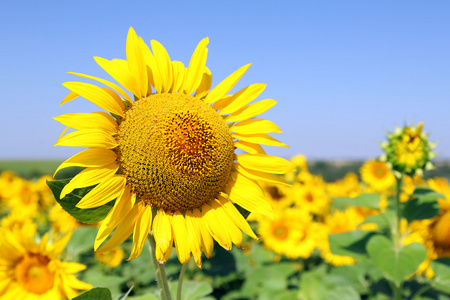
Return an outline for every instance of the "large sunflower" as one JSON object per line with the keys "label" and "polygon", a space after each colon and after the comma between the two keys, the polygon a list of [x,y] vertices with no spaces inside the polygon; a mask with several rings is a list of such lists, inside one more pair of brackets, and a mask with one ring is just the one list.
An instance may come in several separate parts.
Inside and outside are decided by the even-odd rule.
{"label": "large sunflower", "polygon": [[[61,102],[66,103],[80,95],[110,113],[102,112],[67,114],[54,118],[63,124],[76,130],[60,137],[55,145],[89,147],[62,163],[59,169],[71,166],[87,167],[69,182],[62,191],[61,198],[77,188],[97,185],[94,189],[84,196],[76,206],[83,209],[101,206],[116,198],[115,204],[102,223],[96,238],[94,248],[98,249],[114,229],[111,237],[102,248],[106,251],[115,247],[133,234],[133,248],[129,259],[133,259],[140,254],[147,236],[151,230],[156,242],[156,257],[161,262],[167,261],[174,242],[180,263],[188,263],[191,252],[197,265],[201,266],[201,251],[210,257],[213,249],[213,238],[225,249],[231,249],[233,243],[239,247],[242,242],[242,231],[255,238],[253,231],[234,205],[235,203],[249,211],[272,217],[272,209],[265,199],[258,181],[278,183],[282,181],[276,175],[292,170],[292,164],[284,159],[266,154],[261,145],[287,146],[266,134],[281,131],[273,122],[255,117],[271,108],[277,101],[269,99],[250,104],[265,88],[265,84],[252,84],[233,94],[227,94],[251,65],[243,66],[226,78],[210,91],[212,77],[206,65],[208,38],[203,39],[196,48],[186,69],[180,61],[172,61],[164,47],[157,41],[151,40],[152,51],[130,27],[126,44],[127,60],[95,58],[96,62],[123,87],[134,95],[134,99],[119,86],[106,80],[78,73],[71,74],[95,80],[107,86],[102,87],[82,82],[67,82],[62,84],[72,92]],[[235,154],[236,147],[248,153]]]}

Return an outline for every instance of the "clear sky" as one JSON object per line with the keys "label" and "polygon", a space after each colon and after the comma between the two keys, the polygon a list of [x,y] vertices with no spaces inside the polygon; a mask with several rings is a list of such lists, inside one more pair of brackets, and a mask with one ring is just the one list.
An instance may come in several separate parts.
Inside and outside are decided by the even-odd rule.
{"label": "clear sky", "polygon": [[253,63],[234,91],[252,83],[267,82],[267,88],[258,99],[273,98],[279,103],[261,116],[276,122],[284,132],[273,136],[288,144],[290,148],[266,147],[267,153],[288,158],[301,152],[311,159],[373,159],[381,153],[378,143],[385,140],[386,131],[391,131],[397,126],[424,121],[424,128],[438,144],[436,150],[442,158],[450,158],[450,1],[233,1],[86,1],[82,0],[46,1],[19,1],[2,2],[0,12],[0,48],[1,136],[0,159],[65,159],[81,150],[76,148],[53,146],[64,127],[51,118],[65,113],[91,112],[99,109],[84,99],[79,98],[60,107],[59,103],[69,91],[60,83],[80,79],[65,72],[71,71],[111,79],[95,62],[93,56],[124,59],[126,35],[130,26],[147,42],[154,38],[163,44],[173,60],[181,60],[187,65],[197,43],[206,35],[210,39],[207,65],[213,73],[213,86],[244,64]]}

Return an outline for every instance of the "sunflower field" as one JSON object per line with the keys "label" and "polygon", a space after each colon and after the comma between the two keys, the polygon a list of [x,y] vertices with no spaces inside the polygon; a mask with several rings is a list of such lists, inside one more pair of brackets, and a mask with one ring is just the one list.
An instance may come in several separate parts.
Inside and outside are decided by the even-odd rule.
{"label": "sunflower field", "polygon": [[249,85],[235,92],[229,93],[251,65],[243,65],[213,87],[211,72],[206,65],[209,39],[205,38],[198,43],[187,66],[171,58],[162,44],[152,39],[149,45],[130,27],[126,41],[126,59],[109,59],[94,57],[96,63],[113,78],[115,82],[81,73],[69,73],[90,82],[69,81],[62,84],[69,90],[61,105],[82,97],[103,110],[90,113],[68,113],[53,118],[65,127],[54,146],[80,147],[84,149],[60,164],[51,174],[25,179],[6,169],[0,175],[0,299],[245,299],[304,300],[353,299],[450,299],[450,184],[447,177],[427,176],[428,171],[434,169],[435,144],[430,141],[422,122],[395,128],[381,144],[382,155],[365,162],[357,172],[350,172],[334,180],[324,180],[325,174],[312,172],[306,157],[300,155],[287,159],[268,154],[270,147],[288,146],[270,135],[283,132],[276,124],[259,116],[277,104],[273,99],[256,100],[267,85],[259,83]]}

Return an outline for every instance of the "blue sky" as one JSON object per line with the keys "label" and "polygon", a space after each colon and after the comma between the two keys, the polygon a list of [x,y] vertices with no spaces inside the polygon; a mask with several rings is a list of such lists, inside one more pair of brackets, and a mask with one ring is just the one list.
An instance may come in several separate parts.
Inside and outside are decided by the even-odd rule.
{"label": "blue sky", "polygon": [[181,60],[187,65],[197,43],[206,35],[210,39],[207,65],[213,73],[213,86],[244,64],[254,63],[238,84],[236,90],[253,83],[267,83],[267,88],[258,99],[274,98],[279,104],[261,116],[276,122],[284,132],[273,136],[288,144],[290,148],[266,147],[267,153],[288,158],[301,152],[311,159],[369,159],[382,153],[377,143],[385,140],[386,132],[403,125],[424,121],[424,128],[438,144],[436,150],[442,159],[450,157],[450,2],[445,1],[124,1],[13,1],[2,3],[0,62],[0,82],[2,117],[0,159],[64,159],[80,151],[76,148],[53,146],[64,126],[51,118],[66,113],[95,111],[99,109],[81,97],[60,107],[59,103],[68,92],[60,83],[79,79],[65,72],[73,71],[109,79],[108,75],[94,62],[93,57],[125,58],[125,40],[130,25],[147,42],[154,38],[163,44],[173,60]]}

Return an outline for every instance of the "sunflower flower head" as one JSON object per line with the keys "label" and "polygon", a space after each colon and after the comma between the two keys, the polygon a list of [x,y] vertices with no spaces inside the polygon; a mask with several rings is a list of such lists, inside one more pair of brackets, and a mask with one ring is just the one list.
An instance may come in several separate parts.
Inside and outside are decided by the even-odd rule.
{"label": "sunflower flower head", "polygon": [[[54,118],[64,125],[75,130],[60,137],[55,145],[85,147],[89,148],[64,161],[57,170],[71,166],[87,167],[65,186],[61,193],[61,199],[75,189],[96,185],[76,206],[82,209],[99,207],[115,199],[115,204],[99,228],[94,248],[106,251],[114,248],[133,234],[133,246],[129,260],[137,257],[142,250],[147,235],[152,232],[156,242],[156,256],[161,263],[167,260],[174,244],[180,263],[187,263],[192,255],[197,265],[201,267],[201,255],[211,256],[214,239],[224,248],[231,249],[232,244],[240,247],[243,239],[241,231],[256,239],[249,225],[233,204],[237,204],[248,211],[272,217],[272,210],[265,198],[259,183],[285,184],[284,179],[273,174],[284,174],[295,169],[290,162],[279,157],[267,155],[261,145],[287,147],[267,134],[282,132],[273,122],[255,117],[271,108],[276,102],[273,98],[251,103],[265,89],[265,84],[252,84],[234,93],[229,92],[251,65],[241,67],[211,89],[212,76],[206,65],[208,37],[197,45],[187,68],[182,62],[171,60],[167,51],[159,42],[152,40],[149,47],[130,27],[126,44],[126,60],[116,59],[111,60],[95,57],[96,61],[118,84],[92,76],[78,73],[71,74],[97,81],[104,86],[81,82],[67,82],[62,84],[71,91],[62,103],[80,96],[94,103],[104,110],[100,112],[67,114]],[[234,153],[237,148],[244,153]]]}
{"label": "sunflower flower head", "polygon": [[52,243],[47,233],[37,242],[34,236],[34,232],[27,225],[20,229],[10,230],[4,228],[0,229],[0,298],[5,299],[63,299],[72,298],[78,295],[81,290],[87,290],[92,288],[91,285],[78,280],[74,274],[85,269],[84,265],[72,262],[63,262],[58,258],[63,251],[72,234],[67,234],[57,239]]}
{"label": "sunflower flower head", "polygon": [[388,165],[396,176],[399,177],[403,174],[412,176],[417,173],[422,176],[423,170],[428,170],[433,168],[431,161],[436,155],[433,151],[435,144],[429,141],[426,133],[422,131],[423,123],[421,122],[416,126],[405,126],[402,128],[397,127],[394,132],[388,133],[388,141],[381,144],[382,149],[386,152],[379,160],[386,161]]}
{"label": "sunflower flower head", "polygon": [[394,186],[395,182],[395,178],[385,162],[378,161],[374,160],[369,160],[363,164],[360,170],[361,177],[364,182],[373,189],[378,192],[382,192]]}

